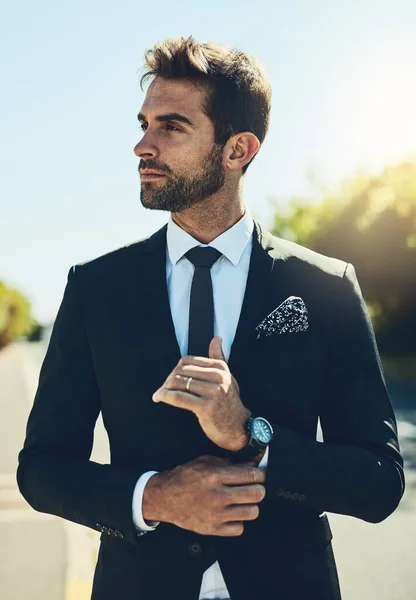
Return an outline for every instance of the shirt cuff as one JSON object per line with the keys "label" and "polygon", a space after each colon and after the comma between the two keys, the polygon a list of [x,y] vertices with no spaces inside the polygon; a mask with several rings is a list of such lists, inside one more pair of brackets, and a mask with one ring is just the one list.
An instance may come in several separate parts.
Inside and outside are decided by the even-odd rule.
{"label": "shirt cuff", "polygon": [[153,531],[160,522],[146,521],[144,520],[142,512],[142,503],[144,490],[147,483],[151,477],[157,473],[157,471],[148,471],[139,478],[136,484],[133,495],[132,511],[133,513],[133,522],[136,528],[140,531]]}
{"label": "shirt cuff", "polygon": [[268,445],[263,456],[259,464],[258,463],[258,468],[263,468],[267,467],[268,461],[269,450],[269,446]]}

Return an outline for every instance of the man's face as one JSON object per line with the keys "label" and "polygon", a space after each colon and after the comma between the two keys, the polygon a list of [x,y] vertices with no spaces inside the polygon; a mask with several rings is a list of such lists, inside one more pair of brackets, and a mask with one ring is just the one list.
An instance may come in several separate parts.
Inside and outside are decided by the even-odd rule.
{"label": "man's face", "polygon": [[[144,135],[134,148],[134,153],[140,158],[139,169],[141,176],[141,202],[145,208],[178,212],[202,201],[219,191],[224,185],[225,177],[223,163],[223,147],[214,143],[214,127],[211,121],[202,111],[203,93],[190,82],[183,80],[164,80],[156,77],[149,87],[139,115],[139,119]],[[144,170],[152,170],[162,174],[158,177],[145,176]]]}

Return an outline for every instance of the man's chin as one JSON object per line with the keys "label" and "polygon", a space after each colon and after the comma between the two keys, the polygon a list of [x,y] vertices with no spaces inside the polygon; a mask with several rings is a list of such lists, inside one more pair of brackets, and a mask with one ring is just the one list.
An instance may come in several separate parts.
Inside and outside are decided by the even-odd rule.
{"label": "man's chin", "polygon": [[149,209],[158,209],[158,207],[157,203],[153,201],[153,203],[151,198],[146,198],[145,200],[142,196],[140,199],[143,207]]}
{"label": "man's chin", "polygon": [[140,200],[143,207],[147,209],[160,210],[167,210],[169,209],[165,207],[163,202],[161,202],[160,198],[153,196],[145,194],[142,192],[140,196]]}

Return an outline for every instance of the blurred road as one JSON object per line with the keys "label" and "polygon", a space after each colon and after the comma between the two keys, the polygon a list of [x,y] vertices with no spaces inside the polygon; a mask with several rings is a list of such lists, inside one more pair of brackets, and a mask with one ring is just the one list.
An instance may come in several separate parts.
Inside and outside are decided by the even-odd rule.
{"label": "blurred road", "polygon": [[[27,591],[5,596],[0,583],[0,597],[5,600],[43,600],[64,598],[57,590],[59,584],[66,600],[89,600],[92,575],[98,542],[98,532],[34,512],[22,500],[16,501],[16,495],[10,488],[11,475],[13,480],[18,450],[23,442],[25,425],[37,383],[38,371],[45,349],[43,344],[28,344],[22,342],[0,354],[0,392],[1,412],[7,419],[0,419],[0,475],[6,473],[0,495],[0,527],[4,537],[0,542],[0,563],[9,574],[7,586],[20,590],[27,587]],[[334,535],[333,544],[340,577],[343,600],[416,600],[416,383],[389,382],[389,389],[397,417],[401,447],[405,462],[407,488],[401,504],[394,514],[381,524],[369,524],[349,517],[328,514]],[[101,462],[109,462],[108,441],[100,418],[97,425],[92,459]],[[45,566],[54,563],[56,572],[55,591],[51,595],[39,585],[37,593],[35,574],[38,564],[40,573],[45,573]],[[30,580],[18,576],[26,562],[33,575]],[[51,519],[49,523],[37,522],[39,517]],[[24,521],[33,520],[32,529]],[[50,528],[50,535],[46,535],[46,527]],[[62,530],[66,543],[62,542]],[[19,502],[25,505],[19,508]]]}

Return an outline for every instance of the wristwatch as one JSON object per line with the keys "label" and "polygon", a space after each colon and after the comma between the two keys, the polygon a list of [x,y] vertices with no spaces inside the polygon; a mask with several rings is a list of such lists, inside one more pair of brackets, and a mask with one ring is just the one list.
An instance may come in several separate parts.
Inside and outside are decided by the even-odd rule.
{"label": "wristwatch", "polygon": [[249,438],[247,445],[238,451],[232,453],[232,459],[236,462],[250,461],[263,452],[264,452],[272,440],[273,436],[273,429],[270,423],[263,417],[250,417],[247,422],[246,428]]}

